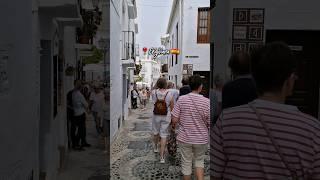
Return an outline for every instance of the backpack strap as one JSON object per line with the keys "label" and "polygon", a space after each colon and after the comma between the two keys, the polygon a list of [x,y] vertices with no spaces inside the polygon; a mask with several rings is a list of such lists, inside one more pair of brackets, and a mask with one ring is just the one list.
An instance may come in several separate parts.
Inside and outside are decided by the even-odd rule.
{"label": "backpack strap", "polygon": [[169,92],[168,90],[165,95],[164,100],[166,99],[167,95]]}

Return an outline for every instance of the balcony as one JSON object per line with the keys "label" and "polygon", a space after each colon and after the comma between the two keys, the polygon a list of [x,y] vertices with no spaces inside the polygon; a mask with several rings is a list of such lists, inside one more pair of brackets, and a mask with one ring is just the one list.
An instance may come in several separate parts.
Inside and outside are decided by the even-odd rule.
{"label": "balcony", "polygon": [[49,0],[39,0],[39,13],[46,14],[49,16],[57,17],[70,18],[79,18],[80,16],[80,1],[78,0],[53,0],[55,1]]}

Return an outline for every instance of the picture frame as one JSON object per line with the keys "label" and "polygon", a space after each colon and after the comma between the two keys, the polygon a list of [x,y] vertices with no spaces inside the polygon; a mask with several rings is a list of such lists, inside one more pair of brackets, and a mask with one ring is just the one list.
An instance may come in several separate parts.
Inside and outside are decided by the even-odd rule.
{"label": "picture frame", "polygon": [[234,42],[232,45],[232,50],[233,54],[234,52],[243,51],[247,51],[247,43],[243,42]]}
{"label": "picture frame", "polygon": [[233,11],[233,23],[236,24],[247,24],[248,22],[249,16],[248,9],[242,8],[234,8]]}
{"label": "picture frame", "polygon": [[251,40],[259,41],[263,41],[264,33],[264,27],[262,26],[250,26],[248,29],[248,39]]}
{"label": "picture frame", "polygon": [[262,46],[264,44],[261,42],[250,42],[250,44],[249,42],[247,46],[248,48],[247,49],[249,53],[253,51],[251,50],[253,50]]}
{"label": "picture frame", "polygon": [[233,26],[233,30],[232,34],[233,40],[247,40],[248,28],[247,26],[243,26],[235,25]]}
{"label": "picture frame", "polygon": [[264,22],[265,10],[263,9],[250,9],[249,12],[249,23],[254,24],[264,24]]}

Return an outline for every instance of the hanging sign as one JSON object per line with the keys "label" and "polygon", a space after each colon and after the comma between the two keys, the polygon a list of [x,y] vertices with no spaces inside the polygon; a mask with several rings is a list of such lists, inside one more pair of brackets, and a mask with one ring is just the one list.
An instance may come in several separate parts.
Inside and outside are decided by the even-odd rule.
{"label": "hanging sign", "polygon": [[[180,50],[175,48],[173,49],[165,49],[160,47],[158,48],[150,48],[148,52],[148,55],[152,56],[152,59],[156,59],[157,57],[167,55],[174,54],[178,55],[180,54]],[[148,50],[144,48],[143,49],[144,52]]]}

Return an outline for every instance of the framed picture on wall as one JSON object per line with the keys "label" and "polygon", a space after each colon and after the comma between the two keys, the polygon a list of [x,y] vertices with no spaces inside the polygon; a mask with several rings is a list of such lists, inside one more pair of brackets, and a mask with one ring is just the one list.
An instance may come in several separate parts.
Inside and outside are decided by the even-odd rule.
{"label": "framed picture on wall", "polygon": [[250,42],[252,43],[248,43],[247,48],[248,46],[248,52],[252,52],[251,51],[260,47],[264,44],[260,42]]}
{"label": "framed picture on wall", "polygon": [[236,25],[234,26],[233,27],[233,39],[236,40],[247,40],[247,36],[248,30],[247,26],[240,26]]}
{"label": "framed picture on wall", "polygon": [[247,44],[244,42],[236,42],[232,44],[232,50],[233,54],[234,52],[243,51],[247,51]]}
{"label": "framed picture on wall", "polygon": [[264,9],[250,9],[249,14],[249,22],[252,24],[264,24]]}
{"label": "framed picture on wall", "polygon": [[249,38],[247,39],[252,40],[263,41],[263,33],[264,29],[263,26],[250,26],[248,32],[249,30]]}
{"label": "framed picture on wall", "polygon": [[236,24],[247,24],[248,22],[248,9],[240,8],[235,8],[233,11],[233,23]]}

